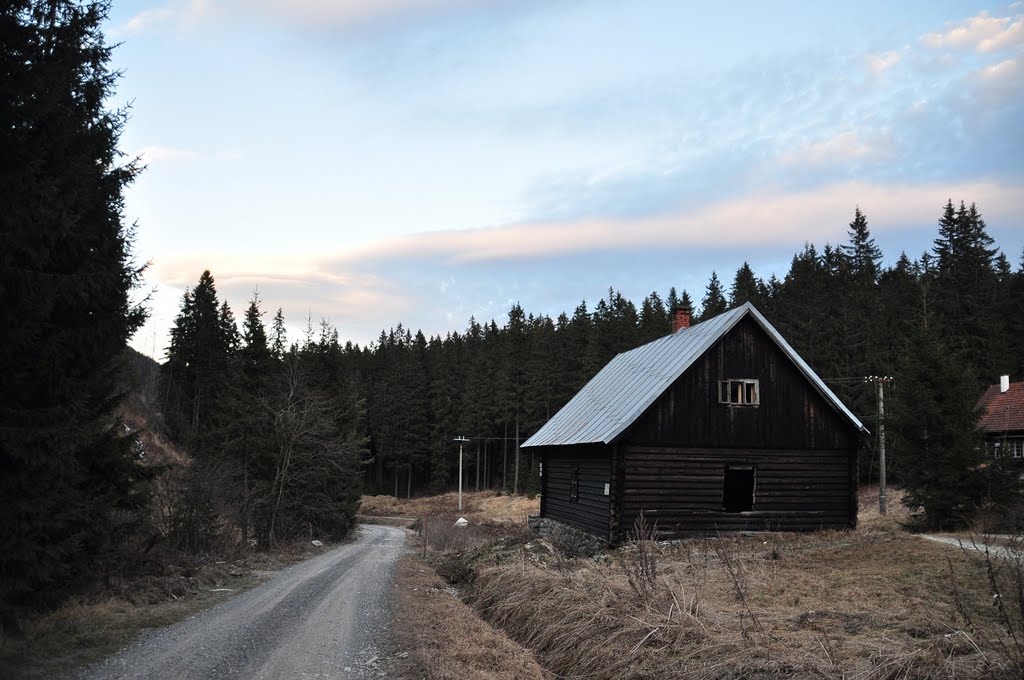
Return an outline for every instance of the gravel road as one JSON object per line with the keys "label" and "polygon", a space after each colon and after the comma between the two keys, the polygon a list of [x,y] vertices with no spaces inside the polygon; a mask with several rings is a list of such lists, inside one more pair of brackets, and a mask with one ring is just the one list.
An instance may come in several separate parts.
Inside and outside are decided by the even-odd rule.
{"label": "gravel road", "polygon": [[986,547],[992,556],[1006,559],[1016,559],[1019,555],[1019,551],[1013,551],[1006,547],[991,543],[986,544],[983,537],[973,540],[969,538],[962,538],[924,534],[920,534],[920,537],[930,541],[948,544],[969,551],[976,551],[980,553],[985,553]]}
{"label": "gravel road", "polygon": [[374,678],[384,675],[384,657],[389,651],[388,638],[395,565],[404,547],[405,531],[391,527],[362,525],[356,541],[286,569],[262,585],[181,622],[156,631],[116,655],[87,668],[76,676],[80,680],[135,678],[169,679],[243,678],[266,679]]}

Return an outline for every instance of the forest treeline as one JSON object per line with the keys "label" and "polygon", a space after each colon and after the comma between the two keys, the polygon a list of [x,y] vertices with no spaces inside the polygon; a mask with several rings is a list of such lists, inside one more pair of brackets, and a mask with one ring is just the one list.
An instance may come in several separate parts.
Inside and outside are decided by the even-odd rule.
{"label": "forest treeline", "polygon": [[[246,470],[262,455],[253,448],[272,440],[255,434],[270,421],[255,356],[279,366],[293,363],[343,410],[336,426],[348,433],[349,452],[358,455],[366,491],[406,496],[450,490],[458,479],[456,436],[467,436],[464,485],[531,493],[538,489],[538,460],[517,454],[517,444],[533,433],[615,354],[669,333],[672,307],[693,305],[687,291],[652,292],[637,304],[611,289],[591,306],[585,301],[556,317],[529,313],[516,303],[501,321],[469,319],[466,329],[430,337],[397,324],[366,347],[340,342],[338,330],[326,320],[307,319],[303,338],[287,339],[281,309],[274,316],[269,340],[264,340],[259,299],[250,300],[240,339],[228,304],[217,299],[212,275],[205,271],[196,287],[186,294],[172,337],[164,372],[169,385],[167,409],[175,434],[196,456],[234,456]],[[1022,375],[1024,276],[995,245],[976,205],[949,201],[940,211],[934,243],[914,260],[904,253],[888,268],[859,207],[854,212],[845,243],[820,249],[808,243],[794,256],[785,277],[761,279],[743,262],[727,285],[713,272],[700,300],[696,322],[748,301],[755,304],[826,381],[874,429],[877,390],[865,376],[892,376],[888,385],[891,479],[921,490],[910,495],[928,508],[937,525],[968,516],[981,497],[1011,493],[990,476],[970,474],[982,461],[973,407],[982,390],[1001,374]],[[873,439],[866,438],[861,468],[864,481],[877,476]],[[271,489],[269,465],[261,477]],[[236,429],[255,436],[242,441]]]}

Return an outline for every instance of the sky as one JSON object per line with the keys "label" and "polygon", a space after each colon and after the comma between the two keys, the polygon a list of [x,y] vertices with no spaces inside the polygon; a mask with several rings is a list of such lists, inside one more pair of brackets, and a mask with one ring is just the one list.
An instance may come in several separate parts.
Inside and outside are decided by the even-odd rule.
{"label": "sky", "polygon": [[698,304],[713,270],[728,285],[744,260],[762,277],[785,275],[793,255],[806,244],[844,243],[855,208],[862,209],[889,265],[904,251],[913,259],[930,247],[946,200],[976,202],[994,238],[1016,268],[1024,251],[1024,5],[950,1],[854,3],[492,0],[178,0],[141,2],[114,0],[105,30],[121,79],[111,107],[131,107],[120,145],[127,158],[140,157],[147,169],[126,192],[125,220],[136,225],[135,256],[150,263],[141,295],[149,295],[150,320],[131,342],[138,350],[161,359],[183,293],[208,268],[239,320],[255,291],[268,320],[282,307],[294,341],[307,323],[328,319],[345,339],[364,345],[399,323],[429,335],[465,330],[470,317],[502,324],[515,301],[530,313],[554,316],[618,290],[638,303],[651,291],[687,290]]}

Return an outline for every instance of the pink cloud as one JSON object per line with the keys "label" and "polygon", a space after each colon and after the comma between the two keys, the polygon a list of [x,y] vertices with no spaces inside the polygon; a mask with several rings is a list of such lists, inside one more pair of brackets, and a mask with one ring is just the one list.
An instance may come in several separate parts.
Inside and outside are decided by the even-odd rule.
{"label": "pink cloud", "polygon": [[1024,44],[1024,17],[992,17],[984,10],[977,15],[950,27],[944,32],[926,34],[920,38],[921,43],[928,47],[937,48],[974,49],[980,52],[990,52]]}
{"label": "pink cloud", "polygon": [[451,263],[555,256],[614,249],[664,248],[697,246],[714,247],[798,244],[808,240],[824,240],[834,236],[836,225],[846,224],[853,206],[858,205],[871,216],[874,229],[890,229],[918,225],[950,198],[967,197],[983,206],[988,217],[1024,220],[1024,207],[1019,200],[1024,188],[991,182],[956,184],[902,185],[846,182],[800,192],[762,192],[692,210],[638,219],[590,218],[564,222],[535,222],[480,229],[440,231],[409,235],[375,243],[336,258],[329,268],[344,268],[345,263],[395,258],[432,258]]}

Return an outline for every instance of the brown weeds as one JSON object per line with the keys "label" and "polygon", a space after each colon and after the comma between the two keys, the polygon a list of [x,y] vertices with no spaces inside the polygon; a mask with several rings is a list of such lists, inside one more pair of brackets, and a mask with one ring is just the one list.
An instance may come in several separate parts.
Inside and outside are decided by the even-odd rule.
{"label": "brown weeds", "polygon": [[[496,564],[477,561],[474,581],[465,587],[465,596],[487,620],[533,651],[542,663],[559,676],[570,678],[636,678],[843,677],[865,680],[994,677],[1011,666],[991,663],[992,649],[983,645],[985,637],[957,627],[947,557],[961,580],[971,579],[962,599],[975,608],[987,600],[985,566],[910,535],[880,527],[868,531],[709,537],[664,544],[649,539],[624,546],[608,556],[562,563],[542,549],[520,550],[519,557]],[[991,607],[975,617],[978,628],[991,632],[999,628],[999,611]]]}
{"label": "brown weeds", "polygon": [[483,622],[473,610],[460,602],[429,565],[419,559],[407,557],[399,563],[397,604],[394,621],[395,636],[399,649],[399,658],[405,659],[395,671],[397,677],[462,680],[539,680],[552,677],[540,668],[532,654]]}

